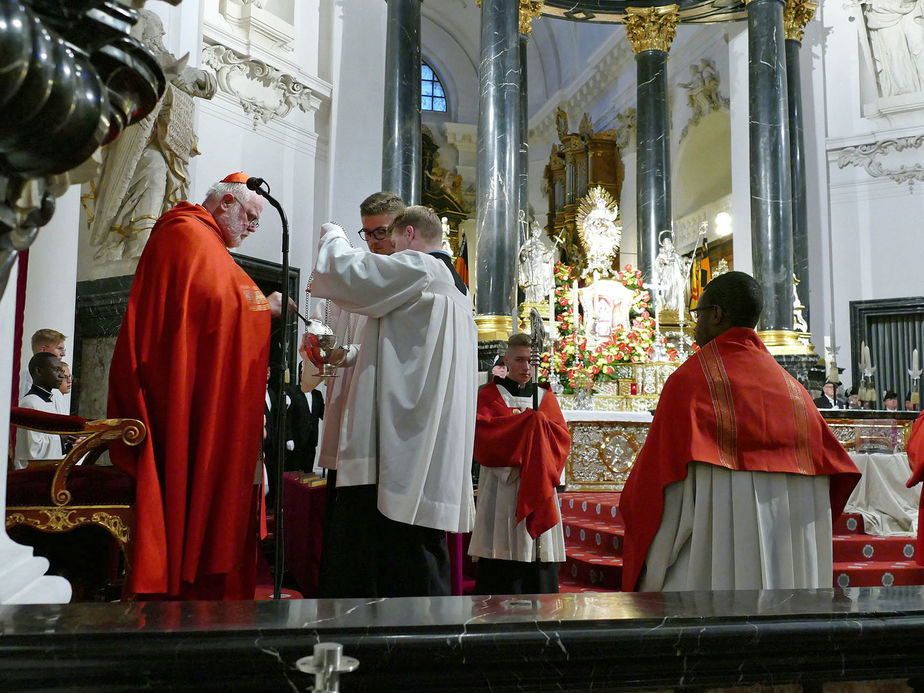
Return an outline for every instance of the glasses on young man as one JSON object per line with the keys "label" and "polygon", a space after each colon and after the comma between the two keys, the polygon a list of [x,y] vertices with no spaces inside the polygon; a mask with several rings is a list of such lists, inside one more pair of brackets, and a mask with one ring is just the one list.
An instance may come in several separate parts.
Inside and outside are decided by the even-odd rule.
{"label": "glasses on young man", "polygon": [[710,304],[712,305],[698,306],[689,310],[689,311],[694,317],[698,317],[699,312],[708,310],[716,308],[722,309],[721,305],[715,304]]}
{"label": "glasses on young man", "polygon": [[375,240],[380,241],[385,239],[388,235],[388,228],[384,226],[381,226],[375,229],[369,230],[362,228],[358,232],[362,240],[367,241],[370,236]]}

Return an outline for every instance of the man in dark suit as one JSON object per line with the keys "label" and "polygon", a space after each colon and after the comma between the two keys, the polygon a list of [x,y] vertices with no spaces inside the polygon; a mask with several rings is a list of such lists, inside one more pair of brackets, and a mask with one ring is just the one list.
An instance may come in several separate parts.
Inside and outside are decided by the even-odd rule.
{"label": "man in dark suit", "polygon": [[299,364],[299,378],[293,386],[289,398],[290,403],[287,412],[287,422],[288,436],[286,448],[286,471],[295,471],[310,472],[314,469],[315,455],[318,442],[319,424],[324,415],[324,404],[323,397],[317,388],[304,394],[300,388],[302,364]]}
{"label": "man in dark suit", "polygon": [[822,394],[820,397],[813,399],[814,403],[818,409],[837,409],[842,408],[836,397],[836,388],[837,384],[831,381],[827,381],[822,388]]}

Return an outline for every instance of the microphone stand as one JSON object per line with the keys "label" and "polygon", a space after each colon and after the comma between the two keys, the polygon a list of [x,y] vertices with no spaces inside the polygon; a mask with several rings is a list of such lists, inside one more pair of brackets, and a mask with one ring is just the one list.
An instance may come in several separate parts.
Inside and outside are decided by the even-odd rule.
{"label": "microphone stand", "polygon": [[282,231],[282,334],[280,342],[279,369],[276,378],[276,390],[274,406],[276,413],[275,429],[276,441],[276,470],[274,494],[274,514],[275,518],[274,539],[274,584],[273,599],[280,600],[284,565],[283,537],[284,529],[282,506],[284,464],[286,447],[286,413],[285,398],[287,393],[284,388],[291,381],[288,367],[289,287],[288,281],[289,267],[289,230],[286,216],[279,202],[270,195],[268,184],[261,178],[251,178],[246,183],[247,187],[266,199],[268,203],[276,209],[281,219]]}

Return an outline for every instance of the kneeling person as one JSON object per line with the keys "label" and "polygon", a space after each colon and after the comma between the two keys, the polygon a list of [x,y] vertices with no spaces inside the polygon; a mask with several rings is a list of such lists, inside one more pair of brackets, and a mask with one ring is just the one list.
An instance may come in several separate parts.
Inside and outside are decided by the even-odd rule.
{"label": "kneeling person", "polygon": [[521,594],[558,593],[558,568],[566,557],[561,519],[555,487],[559,480],[570,446],[570,434],[555,395],[542,386],[538,388],[538,409],[533,410],[533,396],[536,386],[530,382],[530,336],[522,333],[510,337],[504,359],[508,372],[506,378],[497,377],[479,392],[475,436],[475,458],[481,465],[475,523],[469,553],[477,559],[475,593],[480,594]]}

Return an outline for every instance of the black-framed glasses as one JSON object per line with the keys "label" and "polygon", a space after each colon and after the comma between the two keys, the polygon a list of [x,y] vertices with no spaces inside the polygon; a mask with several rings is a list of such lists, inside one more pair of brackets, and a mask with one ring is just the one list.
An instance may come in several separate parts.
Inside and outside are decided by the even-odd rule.
{"label": "black-framed glasses", "polygon": [[241,201],[235,196],[235,201],[240,205],[246,216],[248,221],[248,227],[252,230],[256,230],[259,226],[259,217],[253,217],[249,214]]}
{"label": "black-framed glasses", "polygon": [[711,304],[704,306],[698,306],[694,308],[689,309],[689,312],[695,316],[699,311],[710,310],[708,309],[717,308],[722,309],[721,305],[715,304]]}
{"label": "black-framed glasses", "polygon": [[361,238],[365,241],[367,241],[369,236],[378,241],[384,240],[388,235],[388,228],[384,226],[380,226],[375,229],[369,230],[362,228],[358,232]]}

